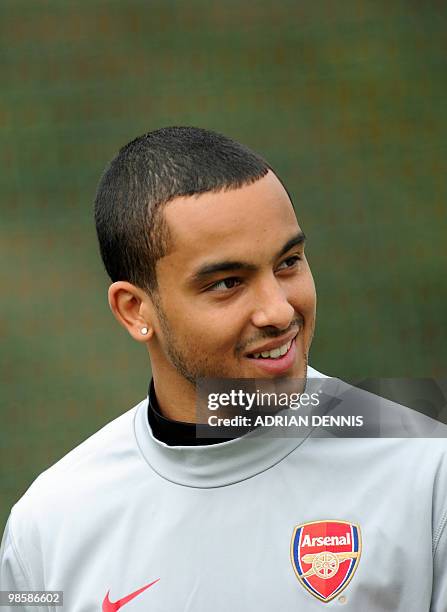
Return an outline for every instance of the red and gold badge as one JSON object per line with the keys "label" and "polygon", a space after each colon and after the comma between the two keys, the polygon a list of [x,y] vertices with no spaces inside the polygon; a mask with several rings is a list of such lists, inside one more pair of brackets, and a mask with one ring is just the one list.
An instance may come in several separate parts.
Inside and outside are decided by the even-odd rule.
{"label": "red and gold badge", "polygon": [[344,590],[352,578],[359,562],[361,553],[361,535],[359,526],[346,521],[334,520],[323,520],[303,524],[296,527],[293,534],[291,546],[291,555],[293,568],[300,583],[313,595],[324,602],[330,601]]}

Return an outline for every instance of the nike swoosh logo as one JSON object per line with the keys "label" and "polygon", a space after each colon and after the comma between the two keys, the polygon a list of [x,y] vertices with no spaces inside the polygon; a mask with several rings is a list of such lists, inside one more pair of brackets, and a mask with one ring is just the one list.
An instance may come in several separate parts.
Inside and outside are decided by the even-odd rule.
{"label": "nike swoosh logo", "polygon": [[109,597],[110,589],[107,593],[104,599],[102,606],[102,612],[117,612],[121,607],[125,605],[147,589],[157,583],[161,579],[158,579],[146,585],[134,592],[130,594],[125,597],[120,599],[115,602],[110,601]]}

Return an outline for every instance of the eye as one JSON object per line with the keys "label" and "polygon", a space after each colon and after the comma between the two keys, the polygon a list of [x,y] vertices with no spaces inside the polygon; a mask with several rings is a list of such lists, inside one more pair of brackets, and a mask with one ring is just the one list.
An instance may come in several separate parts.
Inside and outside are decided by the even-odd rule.
{"label": "eye", "polygon": [[213,284],[208,287],[207,290],[212,291],[229,291],[240,285],[241,281],[236,277],[231,277],[224,279]]}
{"label": "eye", "polygon": [[298,262],[302,260],[302,257],[298,255],[294,255],[290,257],[289,257],[282,262],[278,267],[277,269],[280,270],[285,270],[290,269],[294,267],[298,264]]}

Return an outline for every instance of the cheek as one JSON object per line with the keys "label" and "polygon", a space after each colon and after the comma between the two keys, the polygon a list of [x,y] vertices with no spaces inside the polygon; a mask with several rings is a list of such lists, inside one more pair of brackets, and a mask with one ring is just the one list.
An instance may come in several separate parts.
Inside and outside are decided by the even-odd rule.
{"label": "cheek", "polygon": [[198,335],[199,341],[202,346],[206,347],[210,354],[219,354],[222,359],[227,353],[232,354],[235,346],[240,340],[242,327],[240,312],[236,312],[232,313],[231,309],[225,311],[221,310],[214,313],[203,314],[200,320],[200,331]]}
{"label": "cheek", "polygon": [[309,312],[309,314],[314,314],[316,306],[316,292],[314,282],[311,275],[308,282],[307,290],[305,294],[306,298],[305,299],[306,308]]}
{"label": "cheek", "polygon": [[316,304],[316,296],[315,287],[312,275],[309,273],[306,277],[301,279],[299,283],[294,286],[290,301],[296,310],[301,313],[306,317],[311,317],[314,315]]}
{"label": "cheek", "polygon": [[170,323],[171,332],[184,344],[193,350],[200,351],[209,355],[216,354],[222,355],[226,352],[233,352],[235,345],[240,338],[242,325],[240,311],[215,307],[211,308],[200,307],[196,305],[192,308],[182,307],[177,303],[176,308],[171,308],[166,314]]}

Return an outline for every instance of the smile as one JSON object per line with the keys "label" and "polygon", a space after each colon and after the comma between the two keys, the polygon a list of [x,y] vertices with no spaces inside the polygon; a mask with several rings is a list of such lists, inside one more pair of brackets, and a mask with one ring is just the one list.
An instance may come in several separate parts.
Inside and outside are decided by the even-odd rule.
{"label": "smile", "polygon": [[266,375],[281,376],[291,369],[296,361],[297,352],[296,343],[296,339],[299,335],[299,331],[292,339],[285,343],[271,349],[262,351],[261,353],[253,353],[247,356],[253,364],[254,364]]}
{"label": "smile", "polygon": [[263,353],[254,353],[253,356],[255,358],[266,358],[277,359],[286,354],[290,348],[291,344],[292,344],[292,340],[288,341],[288,342],[281,346],[272,350],[266,351],[261,352]]}
{"label": "smile", "polygon": [[294,336],[290,338],[278,346],[271,342],[270,346],[262,347],[264,350],[251,353],[246,355],[252,363],[257,365],[265,374],[274,375],[281,375],[287,372],[295,364],[297,353],[296,340],[301,330],[294,331]]}
{"label": "smile", "polygon": [[301,331],[301,327],[299,326],[281,338],[275,339],[258,346],[251,351],[246,353],[245,356],[252,359],[280,359],[289,352],[293,342]]}

